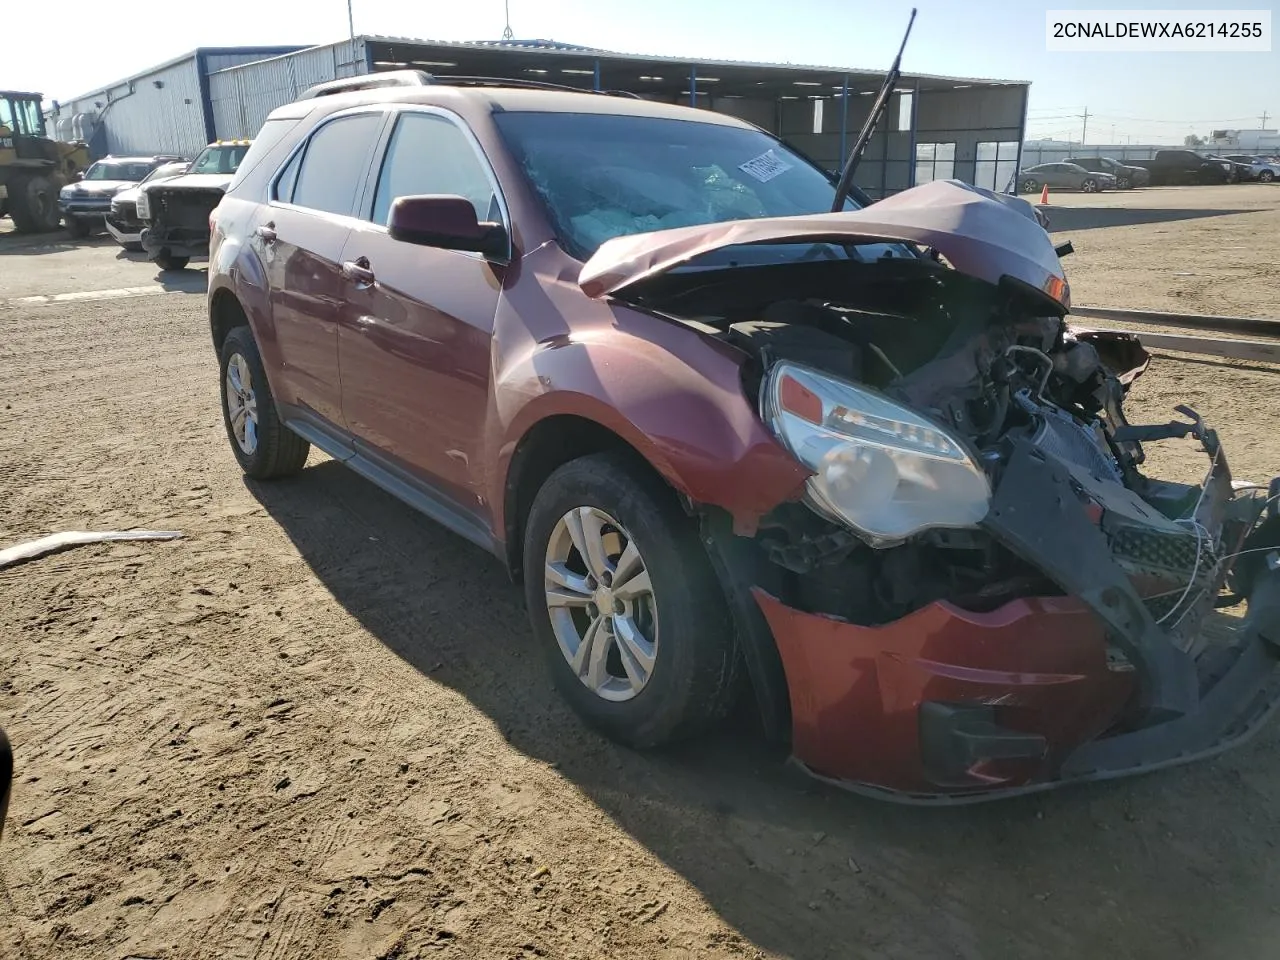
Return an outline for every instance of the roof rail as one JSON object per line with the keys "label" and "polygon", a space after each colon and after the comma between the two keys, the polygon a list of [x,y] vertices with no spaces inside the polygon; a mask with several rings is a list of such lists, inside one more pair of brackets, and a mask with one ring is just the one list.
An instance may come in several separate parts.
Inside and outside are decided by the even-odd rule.
{"label": "roof rail", "polygon": [[300,95],[298,100],[304,100],[362,90],[392,87],[417,87],[434,85],[451,86],[482,86],[550,90],[641,99],[639,95],[631,91],[611,90],[596,90],[542,81],[512,78],[431,74],[420,70],[402,69],[340,79],[317,84]]}
{"label": "roof rail", "polygon": [[299,96],[298,100],[304,100],[355,91],[391,87],[406,87],[425,86],[434,82],[434,78],[424,71],[407,69],[358,76],[321,83],[311,87]]}

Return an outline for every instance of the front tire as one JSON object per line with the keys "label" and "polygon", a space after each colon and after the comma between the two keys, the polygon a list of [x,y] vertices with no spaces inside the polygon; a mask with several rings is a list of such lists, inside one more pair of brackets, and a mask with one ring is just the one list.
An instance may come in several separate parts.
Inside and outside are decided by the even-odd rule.
{"label": "front tire", "polygon": [[251,331],[247,326],[233,328],[224,342],[220,353],[221,395],[224,423],[233,453],[245,474],[257,480],[270,480],[294,475],[304,467],[310,448],[309,443],[288,429],[280,419],[268,384],[262,360]]}
{"label": "front tire", "polygon": [[180,271],[186,268],[191,258],[184,256],[175,256],[166,252],[156,256],[155,261],[162,271]]}
{"label": "front tire", "polygon": [[663,483],[632,457],[610,453],[576,459],[554,471],[537,493],[525,527],[523,564],[526,599],[532,626],[559,691],[585,721],[618,742],[640,749],[694,736],[724,718],[732,705],[739,665],[730,616],[722,589],[700,544],[695,527]]}
{"label": "front tire", "polygon": [[1270,170],[1263,170],[1258,175],[1259,182],[1268,183],[1273,182],[1275,178],[1275,174]]}
{"label": "front tire", "polygon": [[91,232],[90,224],[86,220],[68,215],[63,217],[64,224],[69,235],[74,238],[79,239],[87,238]]}
{"label": "front tire", "polygon": [[57,203],[57,187],[52,179],[45,176],[37,175],[18,179],[9,185],[9,198],[10,214],[17,233],[33,233],[52,232],[58,228],[61,218]]}
{"label": "front tire", "polygon": [[1086,178],[1081,185],[1081,190],[1086,193],[1093,193],[1098,192],[1099,186],[1098,181],[1092,178]]}
{"label": "front tire", "polygon": [[1021,193],[1033,193],[1040,189],[1040,184],[1035,180],[1031,178],[1025,178],[1021,184]]}

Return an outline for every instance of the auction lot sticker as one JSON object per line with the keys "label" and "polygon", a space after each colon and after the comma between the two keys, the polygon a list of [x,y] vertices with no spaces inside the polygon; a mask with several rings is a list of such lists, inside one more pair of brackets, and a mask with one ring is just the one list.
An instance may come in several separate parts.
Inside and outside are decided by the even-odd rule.
{"label": "auction lot sticker", "polygon": [[761,182],[767,182],[791,169],[793,165],[778,156],[771,149],[762,154],[738,166],[740,169]]}
{"label": "auction lot sticker", "polygon": [[1071,52],[1271,52],[1271,11],[1267,10],[1149,10],[1051,10],[1046,13],[1046,47],[1048,51]]}

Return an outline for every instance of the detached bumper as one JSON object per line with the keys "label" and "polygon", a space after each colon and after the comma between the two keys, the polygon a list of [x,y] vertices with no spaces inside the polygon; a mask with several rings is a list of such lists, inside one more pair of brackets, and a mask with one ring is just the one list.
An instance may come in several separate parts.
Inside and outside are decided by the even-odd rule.
{"label": "detached bumper", "polygon": [[106,229],[115,240],[122,245],[131,244],[142,244],[143,227],[141,223],[131,223],[115,220],[112,216],[108,216],[105,221]]}
{"label": "detached bumper", "polygon": [[[1106,486],[1051,456],[1020,446],[1007,465],[984,525],[993,536],[1056,580],[1068,596],[1018,599],[990,612],[975,613],[938,601],[886,625],[864,626],[792,608],[759,587],[752,591],[781,657],[791,706],[793,756],[811,772],[848,788],[907,802],[965,802],[1051,788],[1069,782],[1113,778],[1195,760],[1238,744],[1258,730],[1280,703],[1280,546],[1243,584],[1249,610],[1233,645],[1211,644],[1194,658],[1154,619],[1110,554],[1106,540],[1088,516],[1076,491],[1084,490],[1114,512],[1141,510],[1118,485]],[[1212,509],[1231,480],[1222,457],[1210,493],[1202,502]]]}

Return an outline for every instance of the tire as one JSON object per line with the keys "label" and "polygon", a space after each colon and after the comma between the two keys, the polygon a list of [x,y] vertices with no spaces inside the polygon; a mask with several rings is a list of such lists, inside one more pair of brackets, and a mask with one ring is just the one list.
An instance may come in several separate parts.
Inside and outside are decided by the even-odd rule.
{"label": "tire", "polygon": [[90,224],[83,219],[68,215],[63,217],[64,224],[69,235],[74,238],[80,239],[87,238],[91,232]]}
{"label": "tire", "polygon": [[1092,193],[1099,192],[1099,182],[1093,178],[1085,178],[1081,184],[1081,191],[1087,193]]}
{"label": "tire", "polygon": [[1273,182],[1275,178],[1275,174],[1270,170],[1264,170],[1259,173],[1258,178],[1259,182],[1268,183]]}
{"label": "tire", "polygon": [[142,244],[137,242],[121,243],[121,245],[123,250],[132,253],[139,253],[144,252],[144,248]]}
{"label": "tire", "polygon": [[[224,424],[232,450],[243,472],[255,480],[270,480],[295,475],[303,469],[310,450],[310,444],[287,428],[279,418],[256,343],[248,326],[238,326],[229,333],[220,350],[220,393]],[[228,371],[235,368],[235,378],[248,392],[248,405],[253,412],[244,419],[253,423],[253,442],[247,442],[249,425],[245,426],[245,441],[238,436],[232,407],[242,407],[244,393],[235,391]],[[244,383],[245,370],[248,374],[248,384]]]}
{"label": "tire", "polygon": [[17,233],[32,233],[51,232],[58,229],[61,218],[57,203],[57,187],[51,178],[41,175],[19,178],[9,188],[10,214]]}
{"label": "tire", "polygon": [[1132,181],[1128,178],[1121,178],[1117,180],[1117,189],[1122,190],[1127,190],[1133,187]]}
{"label": "tire", "polygon": [[161,253],[155,257],[156,264],[164,271],[179,271],[186,268],[191,258],[184,256],[175,256],[168,253]]}
{"label": "tire", "polygon": [[1022,193],[1033,193],[1040,189],[1040,185],[1039,182],[1031,178],[1026,178],[1021,183],[1020,189]]}
{"label": "tire", "polygon": [[[537,493],[525,526],[523,560],[526,600],[534,634],[543,651],[558,690],[586,722],[614,740],[636,748],[651,747],[701,734],[727,715],[734,702],[740,665],[729,610],[720,584],[699,541],[696,529],[663,482],[630,456],[608,453],[573,460],[554,471]],[[588,585],[581,591],[560,588],[548,580],[549,557],[557,556],[569,537],[565,520],[570,516],[582,517],[584,508],[597,518],[601,513],[618,524],[593,542],[603,543],[614,573],[629,564],[616,564],[634,545],[639,555],[641,573],[622,582],[619,590],[647,575],[648,600],[614,601],[619,617],[601,616],[594,643],[604,643],[608,656],[600,661],[610,689],[592,688],[595,658],[586,656],[581,674],[570,662],[571,651],[562,645],[563,636],[579,637],[597,607],[558,605],[554,623],[547,590],[582,600],[591,583],[581,550],[571,547],[561,568]],[[651,667],[638,691],[622,656],[624,625],[628,621],[652,654]],[[578,650],[599,648],[585,641]]]}

